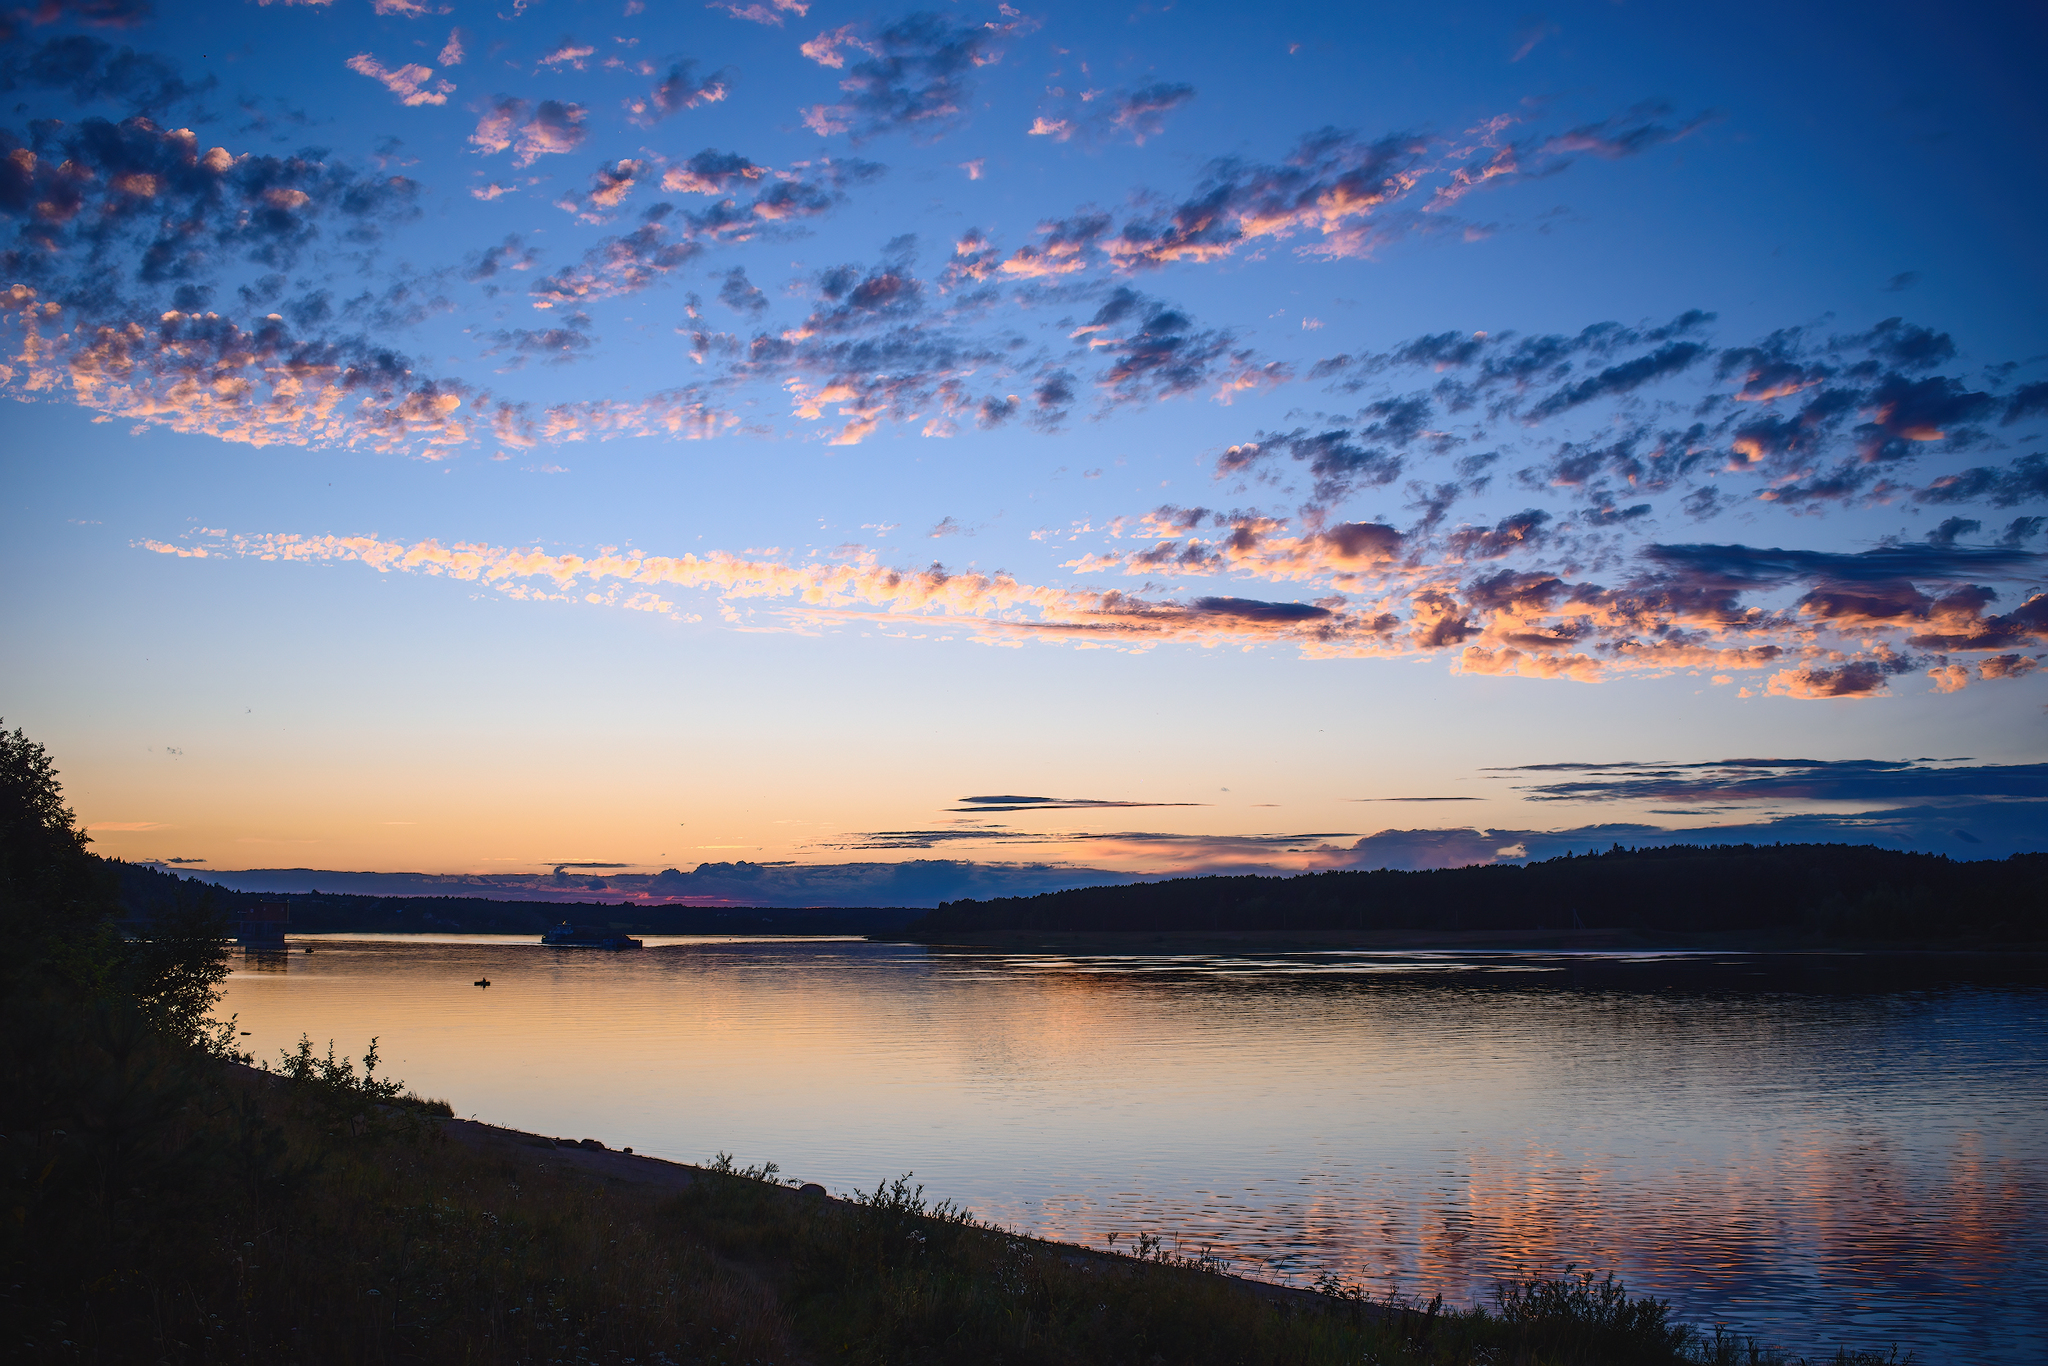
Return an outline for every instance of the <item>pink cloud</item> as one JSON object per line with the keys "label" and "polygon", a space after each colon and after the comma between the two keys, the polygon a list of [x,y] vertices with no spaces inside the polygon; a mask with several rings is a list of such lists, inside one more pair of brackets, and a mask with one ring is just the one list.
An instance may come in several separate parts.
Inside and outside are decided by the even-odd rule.
{"label": "pink cloud", "polygon": [[565,66],[572,70],[581,71],[586,70],[586,62],[595,52],[594,46],[577,44],[574,40],[565,38],[554,48],[540,58],[538,64],[540,68],[559,69]]}
{"label": "pink cloud", "polygon": [[520,98],[502,97],[483,113],[469,141],[482,153],[495,154],[516,146],[514,165],[524,167],[545,154],[566,154],[581,145],[586,135],[586,112],[581,105],[548,100],[533,107]]}
{"label": "pink cloud", "polygon": [[768,26],[781,27],[784,23],[784,15],[793,13],[798,17],[805,17],[810,7],[806,0],[758,0],[743,6],[737,3],[707,3],[706,8],[724,11],[732,17]]}
{"label": "pink cloud", "polygon": [[882,55],[881,49],[859,35],[860,25],[848,24],[837,29],[821,33],[800,46],[801,53],[820,65],[835,69],[843,69],[846,61],[844,50],[849,49],[875,56]]}
{"label": "pink cloud", "polygon": [[648,173],[648,162],[636,159],[623,159],[615,163],[601,167],[594,173],[589,190],[581,195],[570,193],[557,202],[557,206],[576,214],[585,223],[607,222],[620,205]]}
{"label": "pink cloud", "polygon": [[412,63],[395,69],[387,69],[371,55],[364,53],[350,58],[344,64],[351,70],[383,83],[406,107],[446,105],[448,96],[456,90],[456,85],[444,79],[434,80],[434,69]]}

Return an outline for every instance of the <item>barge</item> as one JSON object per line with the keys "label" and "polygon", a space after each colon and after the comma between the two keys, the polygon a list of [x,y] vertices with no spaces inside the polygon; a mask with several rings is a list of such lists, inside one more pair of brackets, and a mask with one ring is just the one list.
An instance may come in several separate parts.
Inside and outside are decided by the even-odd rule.
{"label": "barge", "polygon": [[642,940],[619,933],[586,927],[578,927],[566,921],[544,932],[541,941],[545,947],[591,948],[611,950],[635,950],[643,948]]}

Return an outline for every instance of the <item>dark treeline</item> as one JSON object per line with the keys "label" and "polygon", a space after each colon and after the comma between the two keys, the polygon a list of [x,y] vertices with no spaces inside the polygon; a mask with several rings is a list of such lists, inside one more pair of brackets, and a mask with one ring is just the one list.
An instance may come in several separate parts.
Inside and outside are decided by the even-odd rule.
{"label": "dark treeline", "polygon": [[1756,932],[1918,940],[1969,937],[2028,943],[2048,939],[2048,854],[2021,854],[2002,861],[1958,862],[1941,856],[1850,845],[1674,846],[1560,858],[1537,863],[1422,871],[1329,872],[1294,876],[1218,876],[1063,891],[1030,897],[945,902],[906,931],[919,939],[998,931],[1504,931],[1622,929],[1668,932]]}
{"label": "dark treeline", "polygon": [[150,920],[158,910],[203,896],[230,913],[261,902],[288,902],[291,933],[376,932],[447,932],[533,934],[562,921],[643,934],[885,934],[899,931],[922,912],[907,908],[834,908],[710,907],[601,901],[544,902],[458,897],[385,897],[338,893],[256,893],[237,891],[149,866],[103,860],[118,881],[120,898],[130,918]]}

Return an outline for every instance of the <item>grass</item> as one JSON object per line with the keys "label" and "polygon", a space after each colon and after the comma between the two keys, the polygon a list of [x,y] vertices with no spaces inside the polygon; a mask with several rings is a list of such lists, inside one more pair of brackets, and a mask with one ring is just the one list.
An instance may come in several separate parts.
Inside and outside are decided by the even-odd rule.
{"label": "grass", "polygon": [[[914,1366],[920,1363],[1387,1363],[1760,1363],[1784,1360],[1746,1339],[1701,1335],[1671,1322],[1664,1302],[1629,1296],[1618,1280],[1574,1272],[1501,1287],[1493,1309],[1446,1310],[1440,1298],[1427,1304],[1371,1299],[1356,1288],[1327,1282],[1321,1294],[1270,1296],[1217,1273],[1212,1258],[1177,1256],[1147,1236],[1128,1254],[1107,1256],[1023,1238],[978,1222],[945,1202],[931,1207],[906,1176],[842,1205],[796,1199],[772,1184],[773,1170],[732,1171],[729,1162],[662,1210],[661,1217],[768,1277],[797,1337],[821,1360]],[[1835,1360],[1857,1366],[1891,1359],[1843,1353]]]}
{"label": "grass", "polygon": [[377,1074],[374,1042],[359,1065],[303,1041],[268,1078],[129,1035],[100,1041],[100,1083],[65,1123],[6,1137],[22,1200],[7,1221],[6,1339],[11,1358],[28,1362],[163,1363],[776,1363],[1252,1366],[1776,1362],[1755,1344],[1672,1325],[1667,1306],[1582,1272],[1505,1287],[1486,1310],[1375,1299],[1331,1280],[1317,1293],[1262,1292],[1149,1239],[1109,1255],[1022,1238],[927,1197],[907,1176],[842,1201],[791,1191],[773,1166],[740,1169],[724,1154],[676,1195],[607,1186],[547,1147],[476,1149],[444,1137],[445,1103],[420,1100]]}
{"label": "grass", "polygon": [[156,1135],[162,1168],[138,1172],[139,1183],[97,1181],[64,1130],[34,1136],[64,1190],[63,1208],[19,1208],[9,1241],[8,1350],[14,1360],[60,1362],[760,1362],[797,1360],[801,1355],[753,1280],[567,1171],[548,1172],[474,1153],[441,1139],[432,1104],[385,1104],[331,1058],[277,1082],[213,1064],[210,1076],[153,1077],[175,1105]]}

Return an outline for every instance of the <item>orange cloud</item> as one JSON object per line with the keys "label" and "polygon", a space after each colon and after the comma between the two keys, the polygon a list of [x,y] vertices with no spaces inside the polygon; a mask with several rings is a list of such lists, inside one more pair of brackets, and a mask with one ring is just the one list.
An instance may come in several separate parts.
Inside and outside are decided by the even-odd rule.
{"label": "orange cloud", "polygon": [[[608,549],[590,556],[473,543],[395,542],[373,537],[201,534],[191,543],[144,542],[150,551],[188,558],[247,557],[276,561],[356,561],[383,572],[421,573],[486,584],[512,598],[578,602],[696,618],[678,607],[678,592],[712,593],[728,621],[742,625],[741,603],[769,605],[784,630],[836,625],[939,628],[997,645],[1052,638],[1078,647],[1143,649],[1167,642],[1212,647],[1286,645],[1309,658],[1446,657],[1460,673],[1594,682],[1626,673],[1776,671],[1759,692],[1803,700],[1874,696],[1910,664],[1881,646],[1874,655],[1847,656],[1805,629],[1772,617],[1724,622],[1726,633],[1771,632],[1775,639],[1714,643],[1709,635],[1675,633],[1642,603],[1565,602],[1545,576],[1496,576],[1472,586],[1458,583],[1461,566],[1396,557],[1394,543],[1365,523],[1294,537],[1247,523],[1242,551],[1219,549],[1199,573],[1277,564],[1283,573],[1301,573],[1310,562],[1341,566],[1353,590],[1306,602],[1219,595],[1162,596],[1095,587],[1058,587],[1024,582],[1009,574],[890,567],[857,546],[830,560],[710,552],[665,556]],[[655,419],[638,408],[627,412],[560,411],[548,435],[557,441],[638,428]],[[1140,524],[1158,564],[1184,557],[1187,540],[1166,509]],[[678,395],[669,418],[680,430],[716,431],[719,423]],[[1993,662],[1983,677],[2013,677],[2036,667],[2028,656]],[[1129,557],[1107,557],[1087,567],[1126,567]],[[1951,692],[1954,675],[1936,671],[1937,685]]]}
{"label": "orange cloud", "polygon": [[1946,665],[1930,669],[1927,673],[1940,693],[1951,693],[1962,690],[1970,683],[1970,673],[1965,665]]}

